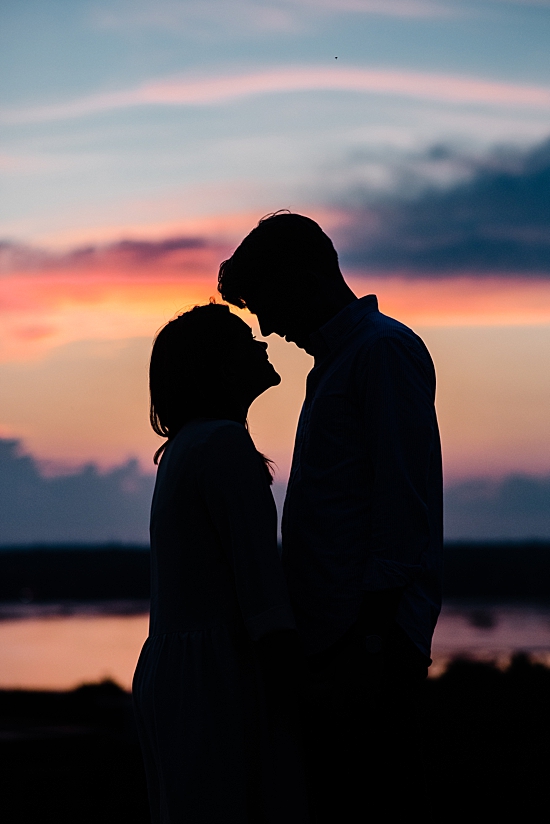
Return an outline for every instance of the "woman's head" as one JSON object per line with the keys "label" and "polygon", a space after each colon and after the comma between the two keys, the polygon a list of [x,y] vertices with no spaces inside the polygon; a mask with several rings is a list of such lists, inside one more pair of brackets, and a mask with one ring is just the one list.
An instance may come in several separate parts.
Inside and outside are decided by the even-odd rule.
{"label": "woman's head", "polygon": [[198,418],[231,419],[245,423],[248,409],[253,400],[268,388],[279,383],[280,378],[267,358],[267,344],[254,340],[250,327],[230,312],[228,306],[212,304],[197,306],[174,319],[161,329],[154,341],[150,364],[150,422],[156,434],[172,439],[186,422]]}

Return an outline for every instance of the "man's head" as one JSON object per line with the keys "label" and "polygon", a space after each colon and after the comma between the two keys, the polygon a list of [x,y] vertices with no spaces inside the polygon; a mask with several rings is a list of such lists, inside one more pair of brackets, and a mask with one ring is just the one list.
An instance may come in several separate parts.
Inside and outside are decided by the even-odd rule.
{"label": "man's head", "polygon": [[326,309],[332,295],[339,293],[345,285],[339,267],[337,254],[331,241],[316,222],[304,216],[287,212],[278,212],[263,219],[242,242],[229,259],[220,265],[218,289],[224,300],[242,308],[246,307],[257,316],[263,336],[267,336],[273,332],[306,349],[309,337],[332,313]]}

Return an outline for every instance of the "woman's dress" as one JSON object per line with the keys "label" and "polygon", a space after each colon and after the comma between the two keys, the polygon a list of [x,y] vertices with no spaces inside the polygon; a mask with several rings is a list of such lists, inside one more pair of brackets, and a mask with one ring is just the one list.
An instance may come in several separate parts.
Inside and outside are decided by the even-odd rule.
{"label": "woman's dress", "polygon": [[276,537],[276,511],[263,463],[243,425],[231,421],[198,420],[185,425],[166,449],[159,466],[151,513],[152,598],[149,636],[140,655],[132,689],[147,778],[153,824],[304,824],[307,818],[301,766],[291,729],[282,712],[268,708],[254,642],[270,631],[295,628],[277,552]]}

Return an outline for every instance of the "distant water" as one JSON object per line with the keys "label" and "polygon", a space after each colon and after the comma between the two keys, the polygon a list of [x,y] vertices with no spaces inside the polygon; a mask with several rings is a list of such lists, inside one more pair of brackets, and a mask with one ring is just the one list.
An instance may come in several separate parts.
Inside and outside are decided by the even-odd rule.
{"label": "distant water", "polygon": [[30,611],[28,617],[6,620],[0,622],[0,688],[48,689],[59,690],[70,689],[83,683],[92,683],[110,678],[126,689],[130,689],[132,676],[140,650],[148,631],[148,618],[146,614],[130,615],[104,615],[97,610],[93,613],[53,614],[38,616]]}
{"label": "distant water", "polygon": [[[145,602],[116,601],[82,605],[76,602],[53,605],[0,604],[0,688],[49,689],[69,689],[83,683],[90,683],[110,678],[130,690],[132,676],[139,653],[148,631],[148,620]],[[453,657],[464,656],[494,661],[505,667],[513,654],[521,651],[550,666],[550,607],[461,603],[454,602],[444,607],[434,638],[432,676],[440,674]]]}
{"label": "distant water", "polygon": [[499,605],[484,603],[467,603],[453,602],[444,606],[434,635],[431,674],[434,678],[441,673],[452,658],[465,657],[496,662],[499,666],[506,667],[513,655],[520,652],[527,653],[529,657],[550,667],[550,606],[526,605]]}

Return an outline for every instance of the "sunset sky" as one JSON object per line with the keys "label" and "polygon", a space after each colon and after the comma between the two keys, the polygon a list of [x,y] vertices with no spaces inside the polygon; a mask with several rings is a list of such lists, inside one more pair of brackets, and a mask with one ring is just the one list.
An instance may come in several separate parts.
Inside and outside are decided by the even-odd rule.
{"label": "sunset sky", "polygon": [[[0,96],[2,205],[0,209],[0,438],[17,438],[50,477],[92,461],[105,471],[136,456],[147,473],[158,440],[149,430],[147,415],[147,363],[154,332],[177,312],[216,294],[217,267],[263,214],[285,208],[315,217],[335,241],[347,279],[358,294],[377,293],[381,310],[412,326],[426,341],[436,363],[446,482],[451,484],[473,478],[502,479],[513,473],[550,477],[550,2],[543,0],[200,0],[22,0],[18,3],[0,2]],[[277,461],[280,482],[287,476],[295,425],[311,358],[272,336],[269,351],[284,380],[255,404],[250,426],[259,448]]]}

